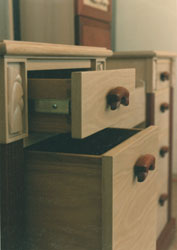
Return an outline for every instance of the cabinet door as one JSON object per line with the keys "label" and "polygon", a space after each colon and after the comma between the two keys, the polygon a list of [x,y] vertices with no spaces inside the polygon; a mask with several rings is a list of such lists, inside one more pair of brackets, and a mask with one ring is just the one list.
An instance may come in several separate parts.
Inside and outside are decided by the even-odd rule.
{"label": "cabinet door", "polygon": [[139,133],[117,147],[106,153],[103,159],[103,189],[104,194],[103,203],[103,250],[129,250],[127,249],[135,250],[156,250],[156,221],[157,199],[157,163],[155,170],[149,172],[147,178],[142,182],[138,182],[134,170],[137,163],[137,159],[147,154],[153,155],[157,159],[158,137],[157,129],[151,127]]}

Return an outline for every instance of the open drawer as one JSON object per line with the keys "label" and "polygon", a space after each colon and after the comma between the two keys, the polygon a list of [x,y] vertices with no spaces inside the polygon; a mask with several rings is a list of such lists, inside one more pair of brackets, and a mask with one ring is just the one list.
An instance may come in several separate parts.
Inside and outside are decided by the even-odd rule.
{"label": "open drawer", "polygon": [[[30,111],[29,122],[30,131],[41,132],[57,132],[62,133],[67,132],[71,132],[73,138],[83,138],[112,125],[120,123],[121,127],[132,127],[132,119],[137,124],[144,121],[144,111],[145,96],[144,91],[140,92],[135,89],[135,69],[120,69],[122,70],[101,71],[73,72],[71,78],[72,79],[29,79],[29,86]],[[138,112],[138,119],[133,119],[134,116],[137,110],[137,105],[143,112]],[[142,94],[140,99],[141,92]]]}
{"label": "open drawer", "polygon": [[73,139],[67,134],[60,135],[26,149],[25,157],[26,163],[26,214],[26,244],[29,250],[35,249],[42,250],[52,250],[56,249],[75,250],[121,250],[125,249],[138,250],[156,250],[156,224],[157,192],[156,185],[157,170],[155,162],[158,152],[158,136],[157,127],[150,127],[142,131],[138,130],[116,129],[107,129],[81,140]]}

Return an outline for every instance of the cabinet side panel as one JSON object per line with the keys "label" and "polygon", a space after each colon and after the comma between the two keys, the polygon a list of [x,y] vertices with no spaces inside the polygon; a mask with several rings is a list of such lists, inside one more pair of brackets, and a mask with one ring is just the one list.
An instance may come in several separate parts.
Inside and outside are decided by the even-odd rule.
{"label": "cabinet side panel", "polygon": [[26,156],[27,161],[26,164],[26,219],[26,247],[30,250],[36,249],[41,250],[53,250],[57,249],[74,250],[85,250],[96,249],[101,250],[101,177],[100,179],[101,171],[99,165],[88,161],[85,163],[73,158],[73,163],[69,160],[59,160],[54,158],[50,162],[42,160],[42,158],[38,159],[32,163],[28,162],[33,155],[31,154]]}

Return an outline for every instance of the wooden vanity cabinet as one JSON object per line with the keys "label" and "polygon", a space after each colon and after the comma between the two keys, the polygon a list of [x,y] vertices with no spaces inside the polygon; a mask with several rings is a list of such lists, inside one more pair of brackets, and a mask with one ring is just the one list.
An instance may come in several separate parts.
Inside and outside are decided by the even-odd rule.
{"label": "wooden vanity cabinet", "polygon": [[0,44],[0,128],[0,158],[1,174],[0,172],[1,184],[0,194],[1,200],[1,239],[0,241],[2,250],[24,250],[23,242],[25,229],[24,216],[24,203],[25,198],[24,191],[24,169],[23,138],[28,137],[29,142],[35,144],[36,140],[45,138],[45,135],[32,135],[28,133],[29,114],[28,97],[28,79],[30,74],[39,73],[55,74],[62,71],[66,72],[76,69],[83,69],[98,70],[105,67],[105,58],[113,53],[103,48],[93,48],[52,44],[48,44],[13,41],[1,41]]}
{"label": "wooden vanity cabinet", "polygon": [[[145,90],[142,82],[136,87],[135,80],[135,69],[106,71],[106,57],[112,55],[112,51],[102,48],[10,41],[1,41],[0,46],[0,97],[0,137],[1,149],[5,148],[4,157],[0,156],[2,185],[1,192],[1,218],[8,218],[1,221],[2,235],[1,240],[3,250],[12,250],[14,245],[20,250],[52,250],[56,249],[96,250],[120,250],[124,249],[141,250],[155,250],[156,211],[158,160],[158,131],[156,127],[152,126],[141,131],[131,128],[144,121],[145,115]],[[45,131],[52,137],[46,141],[44,133],[40,143],[36,145],[36,135],[27,130],[29,122],[29,127],[41,133]],[[22,141],[26,136],[31,143],[25,143],[25,155]],[[162,205],[166,197],[163,194],[160,201]],[[47,109],[41,105],[41,98],[43,104],[47,101]],[[61,127],[61,119],[62,115],[66,118]],[[66,131],[55,131],[56,127],[64,129]],[[63,110],[67,107],[67,114],[62,114]],[[119,125],[119,129],[110,127],[114,125]],[[34,119],[35,112],[37,118],[35,126]],[[39,124],[41,117],[46,119]],[[60,134],[53,137],[52,132]],[[7,228],[11,228],[10,234]],[[51,125],[45,127],[46,123]],[[14,221],[14,212],[16,216]]]}
{"label": "wooden vanity cabinet", "polygon": [[143,82],[146,90],[146,122],[145,126],[156,125],[159,127],[159,146],[158,163],[159,167],[158,180],[158,198],[156,202],[157,206],[157,250],[166,250],[173,236],[174,232],[175,222],[171,215],[171,185],[173,144],[172,140],[173,134],[173,90],[176,79],[176,53],[153,51],[131,51],[129,52],[117,52],[107,60],[107,68],[111,69],[132,68],[136,68],[136,87]]}

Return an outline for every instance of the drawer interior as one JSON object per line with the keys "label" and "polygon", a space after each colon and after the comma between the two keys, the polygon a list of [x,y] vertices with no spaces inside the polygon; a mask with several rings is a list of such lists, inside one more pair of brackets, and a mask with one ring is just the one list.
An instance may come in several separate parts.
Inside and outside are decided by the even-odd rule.
{"label": "drawer interior", "polygon": [[37,79],[42,79],[46,78],[51,79],[66,79],[71,78],[71,74],[74,72],[83,71],[81,72],[85,71],[89,71],[92,69],[88,68],[77,68],[75,69],[68,69],[52,70],[42,70],[28,71],[28,79],[36,78]]}
{"label": "drawer interior", "polygon": [[135,129],[136,130],[109,128],[103,130],[84,139],[72,139],[70,133],[62,134],[53,137],[29,147],[27,148],[30,150],[49,152],[56,152],[69,153],[80,154],[99,155],[103,154],[114,147],[120,144],[126,140],[140,131],[141,130]]}

